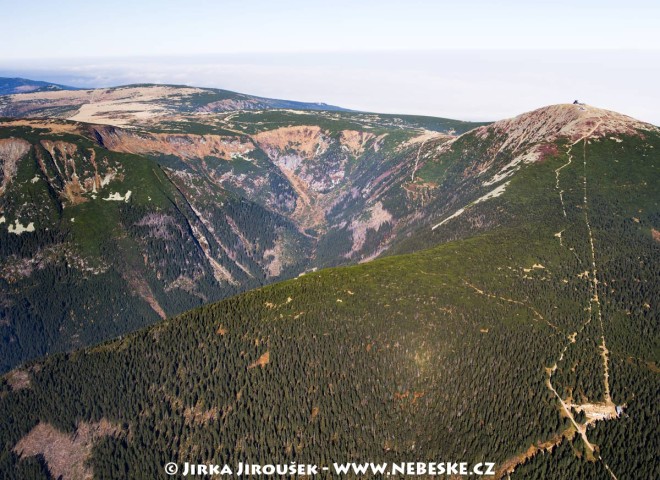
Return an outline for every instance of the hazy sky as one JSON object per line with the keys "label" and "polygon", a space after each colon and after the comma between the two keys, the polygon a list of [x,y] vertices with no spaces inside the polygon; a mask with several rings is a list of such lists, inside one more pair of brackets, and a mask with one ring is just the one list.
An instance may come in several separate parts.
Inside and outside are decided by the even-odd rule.
{"label": "hazy sky", "polygon": [[0,76],[20,76],[85,86],[106,86],[134,82],[182,83],[223,88],[272,97],[325,102],[364,110],[436,115],[479,120],[513,115],[545,104],[570,101],[577,98],[593,105],[611,108],[660,125],[660,95],[656,92],[660,73],[660,2],[637,0],[455,1],[402,0],[328,1],[196,0],[178,1],[156,0],[102,2],[73,0],[23,2],[0,0],[0,13],[11,22],[3,21],[3,41],[0,47]]}

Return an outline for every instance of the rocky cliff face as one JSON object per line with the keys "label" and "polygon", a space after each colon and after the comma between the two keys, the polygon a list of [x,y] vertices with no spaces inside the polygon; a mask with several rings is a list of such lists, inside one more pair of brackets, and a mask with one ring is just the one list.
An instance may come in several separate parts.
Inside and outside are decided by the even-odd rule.
{"label": "rocky cliff face", "polygon": [[29,150],[30,146],[29,142],[19,138],[9,138],[0,140],[0,196],[4,194],[7,188],[14,178],[17,170],[19,160],[26,155]]}
{"label": "rocky cliff face", "polygon": [[169,134],[130,131],[110,126],[91,126],[90,131],[100,145],[110,150],[123,153],[161,155],[170,155],[185,159],[212,157],[224,160],[230,160],[235,156],[248,153],[254,149],[254,145],[248,138],[237,136],[203,135],[187,134]]}
{"label": "rocky cliff face", "polygon": [[[196,199],[203,195],[201,185],[192,185],[202,179],[210,185],[234,192],[286,217],[296,224],[301,232],[311,229],[323,231],[341,226],[360,224],[360,220],[353,218],[329,218],[330,213],[342,199],[362,201],[355,196],[354,183],[378,183],[392,175],[401,174],[408,168],[409,158],[404,154],[397,159],[395,168],[380,172],[392,149],[405,150],[409,148],[394,143],[381,150],[389,134],[354,130],[328,130],[316,125],[301,125],[271,129],[248,135],[214,135],[138,133],[114,127],[90,127],[91,134],[98,144],[112,151],[147,155],[162,162],[181,183],[196,190]],[[177,157],[177,162],[162,160],[166,157]]]}
{"label": "rocky cliff face", "polygon": [[[294,276],[306,268],[314,245],[287,217],[223,188],[223,183],[207,176],[202,161],[231,163],[233,150],[245,153],[250,139],[194,137],[194,142],[184,136],[143,138],[115,133],[104,138],[117,152],[101,146],[98,138],[84,129],[64,134],[13,124],[0,129],[0,164],[2,193],[0,197],[0,284],[0,329],[7,341],[2,344],[3,369],[34,355],[83,345],[125,332],[191,307],[278,279]],[[162,155],[177,152],[182,163],[176,168],[127,151]]]}

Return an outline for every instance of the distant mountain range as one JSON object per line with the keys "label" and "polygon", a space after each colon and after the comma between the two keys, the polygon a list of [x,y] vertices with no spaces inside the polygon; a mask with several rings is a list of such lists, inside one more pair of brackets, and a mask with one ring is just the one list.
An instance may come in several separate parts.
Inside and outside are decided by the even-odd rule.
{"label": "distant mountain range", "polygon": [[[96,89],[80,89],[42,82],[23,79],[0,78],[0,95],[14,95],[0,99],[0,115],[17,116],[29,116],[66,118],[75,112],[78,117],[71,119],[88,121],[88,115],[96,123],[108,123],[106,118],[96,110],[114,112],[116,116],[123,110],[122,105],[136,118],[150,118],[173,112],[190,114],[245,110],[280,109],[346,111],[346,109],[322,103],[313,103],[265,98],[216,89],[169,85],[142,84]],[[30,93],[35,95],[23,95]]]}
{"label": "distant mountain range", "polygon": [[12,78],[0,77],[0,95],[6,95],[26,93],[37,92],[60,91],[61,90],[75,90],[78,88],[48,82],[31,80],[22,78]]}
{"label": "distant mountain range", "polygon": [[0,429],[0,472],[6,478],[161,478],[165,462],[331,464],[336,461],[404,462],[448,460],[495,463],[495,478],[654,478],[657,461],[653,441],[660,426],[657,415],[660,234],[660,128],[620,114],[586,105],[555,104],[489,124],[438,118],[345,111],[329,106],[264,99],[226,91],[181,86],[135,85],[107,89],[39,92],[0,97],[0,368],[6,372],[0,383]]}

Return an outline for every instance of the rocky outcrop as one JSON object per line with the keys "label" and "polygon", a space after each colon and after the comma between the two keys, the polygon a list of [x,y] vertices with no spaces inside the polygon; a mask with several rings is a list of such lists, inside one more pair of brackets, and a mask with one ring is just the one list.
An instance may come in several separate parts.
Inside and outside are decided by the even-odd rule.
{"label": "rocky outcrop", "polygon": [[264,108],[267,105],[254,99],[224,99],[218,101],[212,102],[198,109],[199,112],[223,112],[239,110],[252,110]]}
{"label": "rocky outcrop", "polygon": [[23,156],[27,154],[31,147],[30,143],[25,140],[17,138],[8,138],[6,139],[0,139],[0,196],[4,195],[10,183],[16,175],[18,162]]}
{"label": "rocky outcrop", "polygon": [[311,158],[315,155],[323,154],[328,146],[328,139],[323,136],[321,128],[314,125],[307,126],[296,126],[280,128],[259,133],[253,136],[257,144],[268,154],[271,159],[282,162],[284,166],[291,169],[299,166],[302,160]]}
{"label": "rocky outcrop", "polygon": [[42,173],[49,181],[53,189],[59,193],[65,206],[83,203],[89,200],[88,195],[94,195],[98,192],[112,180],[120,177],[118,168],[110,165],[105,158],[100,165],[96,158],[96,153],[94,149],[79,150],[78,145],[69,142],[44,139],[39,142],[48,155],[46,155],[37,149],[37,160]]}
{"label": "rocky outcrop", "polygon": [[541,108],[512,118],[499,121],[487,126],[477,128],[478,136],[485,138],[494,136],[503,138],[499,145],[500,150],[510,150],[515,151],[526,145],[542,143],[550,143],[562,137],[574,141],[588,134],[595,137],[618,134],[623,135],[639,135],[640,131],[660,131],[657,127],[616,112],[580,104],[559,104]]}
{"label": "rocky outcrop", "polygon": [[392,223],[393,219],[392,215],[383,207],[382,202],[379,201],[368,210],[357,218],[353,219],[349,227],[352,233],[353,244],[351,250],[345,257],[349,258],[359,251],[364,247],[367,236],[369,230],[377,231],[383,224]]}
{"label": "rocky outcrop", "polygon": [[226,160],[231,160],[233,156],[246,154],[255,149],[254,145],[247,137],[211,135],[177,134],[139,133],[109,126],[92,126],[90,130],[99,144],[110,150],[124,153],[143,154],[154,154],[171,155],[184,159],[214,157]]}
{"label": "rocky outcrop", "polygon": [[340,135],[340,142],[343,148],[356,158],[363,154],[369,142],[375,138],[374,133],[352,130],[343,130]]}

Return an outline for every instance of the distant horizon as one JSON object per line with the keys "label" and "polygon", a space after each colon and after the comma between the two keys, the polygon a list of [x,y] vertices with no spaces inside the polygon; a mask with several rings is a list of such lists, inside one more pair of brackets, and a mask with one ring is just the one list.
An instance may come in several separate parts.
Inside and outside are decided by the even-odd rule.
{"label": "distant horizon", "polygon": [[[660,78],[660,2],[648,0],[597,0],[533,2],[518,0],[456,2],[447,0],[359,0],[339,0],[329,3],[294,0],[241,2],[237,0],[145,0],[138,2],[118,0],[109,8],[98,2],[71,0],[57,5],[56,17],[67,20],[54,23],[51,6],[30,8],[29,31],[23,22],[5,22],[3,34],[14,41],[0,52],[0,75],[41,79],[83,88],[115,86],[133,83],[185,84],[202,87],[219,88],[265,97],[327,103],[355,110],[487,121],[505,118],[546,105],[578,100],[606,109],[618,111],[660,125],[660,97],[656,81]],[[0,0],[5,18],[21,18],[25,14],[23,5],[9,0]]]}
{"label": "distant horizon", "polygon": [[[22,21],[5,22],[5,37],[17,40],[0,52],[0,75],[41,79],[83,88],[115,86],[133,83],[181,84],[224,89],[258,96],[337,105],[354,110],[487,121],[510,117],[541,106],[578,100],[660,125],[660,96],[657,91],[660,74],[660,2],[648,0],[598,0],[535,2],[517,0],[456,2],[445,0],[366,0],[325,3],[294,0],[241,2],[237,0],[193,0],[183,3],[171,0],[115,1],[111,7],[82,0],[72,0],[58,4],[56,13],[47,8],[31,8],[28,31]],[[25,19],[25,7],[11,0],[0,0],[0,7],[7,18]]]}
{"label": "distant horizon", "polygon": [[358,111],[404,115],[420,115],[474,121],[495,121],[548,105],[578,100],[594,106],[619,112],[660,126],[660,97],[656,92],[660,69],[660,50],[503,50],[438,50],[400,51],[230,54],[218,55],[137,56],[40,60],[0,60],[0,76],[25,78],[83,88],[105,88],[137,83],[169,84],[222,89],[250,95],[299,101],[324,103]]}
{"label": "distant horizon", "polygon": [[[142,82],[126,83],[114,85],[104,85],[92,87],[84,87],[38,78],[30,78],[23,76],[18,76],[10,77],[2,75],[0,71],[0,78],[8,78],[39,82],[68,87],[79,90],[89,90],[111,88],[127,87],[141,85],[153,85],[177,87],[184,87],[221,90],[244,95],[275,100],[292,101],[299,101],[295,98],[279,98],[271,96],[254,95],[249,92],[236,91],[220,87],[199,85],[183,83],[168,83]],[[494,122],[511,117],[475,120],[467,120],[460,118],[451,118],[425,114],[414,114],[403,112],[390,112],[366,110],[358,110],[349,108],[342,105],[338,105],[320,101],[300,102],[303,103],[314,103],[320,105],[326,105],[330,107],[338,107],[344,111],[371,114],[384,115],[415,116],[434,118],[446,118],[450,120],[454,120],[477,123],[482,122]],[[540,105],[527,111],[529,111],[554,105],[566,104],[570,104],[578,100],[576,99],[572,102],[569,101],[560,103]],[[589,105],[593,107],[602,108],[597,105],[591,105],[581,101],[580,104]],[[21,93],[39,93],[37,92],[25,91]],[[515,116],[525,113],[526,111],[520,113]],[[624,114],[626,112],[617,112]]]}

